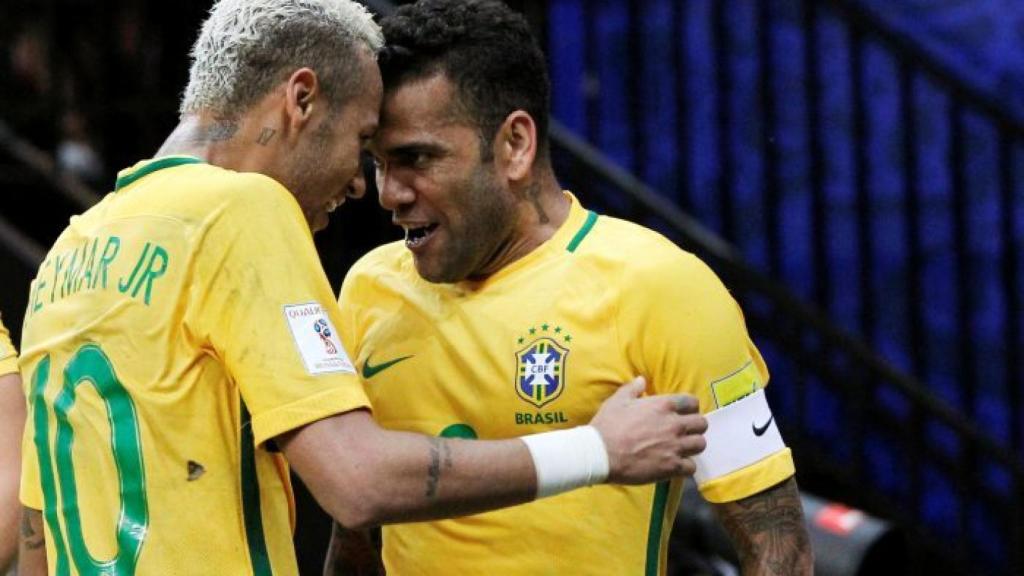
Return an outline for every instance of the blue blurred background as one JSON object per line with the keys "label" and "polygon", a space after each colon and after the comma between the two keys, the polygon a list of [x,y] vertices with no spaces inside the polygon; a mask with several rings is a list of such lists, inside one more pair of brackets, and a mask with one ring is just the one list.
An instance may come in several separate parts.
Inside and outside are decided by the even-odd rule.
{"label": "blue blurred background", "polygon": [[[1024,2],[1003,0],[527,0],[509,3],[526,14],[544,43],[552,71],[555,160],[564,185],[600,211],[624,216],[657,229],[708,260],[738,297],[772,372],[771,398],[797,456],[803,489],[860,508],[900,529],[911,561],[906,574],[1024,574],[1024,378],[1017,362],[1024,356],[1024,253]],[[65,223],[111,187],[115,171],[153,153],[176,122],[177,101],[187,79],[187,53],[210,1],[4,0],[0,19],[0,310],[16,338],[35,266]],[[371,200],[348,206],[317,240],[325,267],[336,287],[350,263],[369,248],[394,237],[386,215]],[[304,500],[299,549],[315,572],[327,522]]]}

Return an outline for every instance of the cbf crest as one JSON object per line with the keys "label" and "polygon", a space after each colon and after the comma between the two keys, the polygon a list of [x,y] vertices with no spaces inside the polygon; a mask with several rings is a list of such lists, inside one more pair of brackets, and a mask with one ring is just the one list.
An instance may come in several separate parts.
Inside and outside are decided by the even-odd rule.
{"label": "cbf crest", "polygon": [[[565,388],[568,345],[572,337],[563,333],[562,329],[557,327],[553,331],[550,325],[544,324],[541,329],[531,328],[530,335],[534,338],[516,353],[516,392],[520,398],[538,408],[542,407],[558,398]],[[522,344],[528,341],[526,337],[520,337],[518,343]]]}

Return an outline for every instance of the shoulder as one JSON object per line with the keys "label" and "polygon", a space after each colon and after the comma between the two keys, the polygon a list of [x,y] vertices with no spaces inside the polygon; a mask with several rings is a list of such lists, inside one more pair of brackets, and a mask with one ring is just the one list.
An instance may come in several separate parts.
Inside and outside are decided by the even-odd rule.
{"label": "shoulder", "polygon": [[262,174],[249,172],[237,172],[213,166],[205,166],[203,170],[194,176],[194,183],[190,188],[196,193],[191,196],[197,201],[224,205],[231,208],[238,213],[268,212],[272,214],[277,212],[281,215],[293,215],[297,212],[301,214],[298,204],[293,195],[282,185],[272,178]]}
{"label": "shoulder", "polygon": [[364,255],[350,268],[349,275],[354,277],[388,275],[399,274],[412,263],[411,255],[402,241],[394,241],[374,248]]}
{"label": "shoulder", "polygon": [[237,172],[205,163],[196,163],[155,171],[133,182],[123,189],[108,196],[105,200],[83,215],[84,220],[101,222],[110,219],[135,216],[147,216],[176,220],[198,230],[225,225],[241,228],[247,224],[250,228],[268,222],[304,220],[297,202],[292,194],[274,179],[258,173]]}
{"label": "shoulder", "polygon": [[346,275],[342,288],[342,297],[357,297],[364,289],[377,288],[383,285],[400,285],[414,281],[415,270],[411,254],[402,241],[395,241],[377,247],[365,254],[351,267]]}
{"label": "shoulder", "polygon": [[617,218],[602,215],[597,220],[590,234],[594,238],[586,238],[577,250],[583,257],[615,274],[622,283],[650,288],[662,284],[678,292],[693,289],[703,290],[721,287],[721,281],[706,263],[692,253],[684,250],[660,233],[635,223]]}

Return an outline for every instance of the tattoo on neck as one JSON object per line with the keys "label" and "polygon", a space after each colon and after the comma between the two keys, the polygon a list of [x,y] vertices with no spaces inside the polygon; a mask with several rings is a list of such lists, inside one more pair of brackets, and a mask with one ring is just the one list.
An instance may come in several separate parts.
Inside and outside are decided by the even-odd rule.
{"label": "tattoo on neck", "polygon": [[264,146],[268,145],[275,135],[277,130],[269,127],[264,127],[261,131],[256,141],[260,145]]}
{"label": "tattoo on neck", "polygon": [[543,208],[540,201],[541,188],[540,184],[535,182],[527,189],[526,193],[531,201],[538,216],[539,222],[542,224],[546,224],[550,222],[550,220]]}

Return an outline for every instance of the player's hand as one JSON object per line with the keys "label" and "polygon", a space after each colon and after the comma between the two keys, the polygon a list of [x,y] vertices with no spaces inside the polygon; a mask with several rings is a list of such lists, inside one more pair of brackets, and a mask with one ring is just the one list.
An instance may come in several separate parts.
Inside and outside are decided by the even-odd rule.
{"label": "player's hand", "polygon": [[624,385],[605,401],[590,423],[600,432],[609,455],[609,483],[626,484],[641,484],[674,477],[692,475],[696,469],[692,457],[705,450],[705,441],[703,435],[707,428],[707,421],[698,411],[698,399],[689,395],[662,395],[639,398],[645,388],[645,380],[641,377]]}

